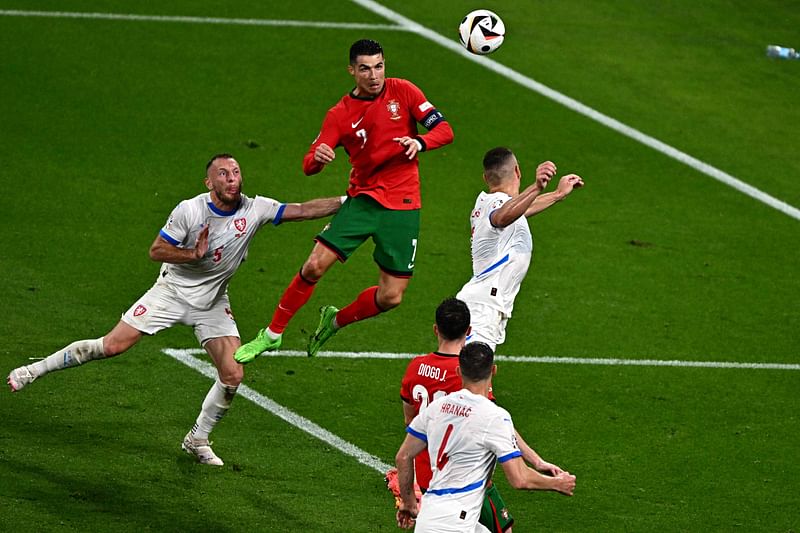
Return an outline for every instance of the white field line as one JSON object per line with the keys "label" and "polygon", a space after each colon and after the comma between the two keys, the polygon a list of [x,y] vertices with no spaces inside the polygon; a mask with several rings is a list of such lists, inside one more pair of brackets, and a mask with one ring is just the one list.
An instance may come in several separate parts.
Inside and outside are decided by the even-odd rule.
{"label": "white field line", "polygon": [[[240,385],[236,394],[248,399],[260,407],[277,416],[292,425],[319,439],[345,454],[353,457],[361,463],[374,469],[382,474],[386,473],[392,466],[332,433],[261,394],[244,385]],[[195,358],[190,354],[196,352],[205,353],[204,350],[194,350],[164,349],[163,352],[212,380],[217,378],[217,371],[212,364]]]}
{"label": "white field line", "polygon": [[485,56],[480,56],[469,53],[454,39],[447,38],[396,12],[372,0],[352,0],[352,2],[397,24],[457,54],[513,81],[603,125],[686,165],[795,219],[800,220],[800,209],[799,209],[760,190],[721,170],[716,168],[600,112],[581,103]]}
{"label": "white field line", "polygon": [[189,16],[172,16],[86,12],[35,11],[19,10],[0,10],[0,16],[64,18],[134,21],[163,22],[202,24],[214,24],[248,26],[301,27],[327,29],[354,29],[404,31],[410,31],[404,27],[393,24],[379,24],[336,22],[329,22],[290,20],[281,20],[205,17]]}
{"label": "white field line", "polygon": [[603,125],[686,165],[722,183],[795,219],[800,220],[800,209],[770,195],[721,170],[575,100],[485,56],[480,56],[469,53],[453,39],[447,38],[371,0],[350,0],[356,4],[395,23],[390,25],[284,20],[221,18],[184,16],[170,16],[100,13],[0,10],[0,16],[71,18],[213,24],[326,28],[337,29],[357,29],[403,31],[413,32],[513,81]]}
{"label": "white field line", "polygon": [[[494,361],[501,362],[551,364],[566,364],[612,366],[683,367],[725,369],[780,370],[800,370],[800,364],[786,363],[752,363],[705,361],[667,360],[639,359],[605,358],[592,358],[513,356],[497,355]],[[322,358],[369,359],[410,359],[421,354],[417,353],[353,352],[322,351],[316,356]],[[307,357],[306,351],[278,350],[273,352],[269,352],[266,356]],[[168,349],[170,354],[175,353],[182,353],[194,355],[201,355],[206,353],[202,348],[180,350]]]}
{"label": "white field line", "polygon": [[[245,385],[239,385],[238,394],[301,430],[319,439],[345,454],[353,457],[359,462],[383,474],[392,466],[314,423]],[[796,364],[733,363],[678,361],[574,358],[552,357],[523,357],[498,355],[496,361],[535,363],[558,363],[575,364],[662,366],[725,368],[800,370],[800,365]],[[175,349],[167,348],[162,352],[213,380],[217,375],[215,367],[208,362],[195,358],[194,355],[206,354],[203,349]],[[374,352],[356,353],[321,351],[317,357],[333,358],[409,359],[419,354]],[[271,352],[271,356],[306,357],[305,352],[287,350]]]}

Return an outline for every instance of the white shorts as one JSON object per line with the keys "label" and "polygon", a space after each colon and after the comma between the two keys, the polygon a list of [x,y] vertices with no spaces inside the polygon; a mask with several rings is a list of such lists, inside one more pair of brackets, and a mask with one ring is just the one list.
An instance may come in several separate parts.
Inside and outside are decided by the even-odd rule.
{"label": "white shorts", "polygon": [[481,507],[473,505],[468,509],[453,497],[447,496],[423,496],[420,512],[416,520],[415,533],[471,533],[488,532],[486,528],[479,523]]}
{"label": "white shorts", "polygon": [[495,351],[497,346],[503,343],[505,339],[505,331],[508,318],[505,314],[490,306],[484,304],[467,302],[471,317],[471,326],[472,330],[470,334],[467,338],[467,342],[483,342],[487,344]]}
{"label": "white shorts", "polygon": [[224,294],[208,309],[203,310],[194,308],[187,303],[169,285],[157,283],[148,291],[122,315],[122,321],[145,334],[153,335],[178,323],[192,326],[196,337],[201,345],[212,339],[226,336],[239,337],[238,329],[230,307],[228,295]]}

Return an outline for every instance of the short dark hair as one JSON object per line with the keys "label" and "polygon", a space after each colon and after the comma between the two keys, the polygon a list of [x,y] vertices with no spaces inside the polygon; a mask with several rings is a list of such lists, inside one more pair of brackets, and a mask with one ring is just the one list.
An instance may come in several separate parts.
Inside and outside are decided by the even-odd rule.
{"label": "short dark hair", "polygon": [[514,155],[512,151],[505,147],[498,147],[488,150],[483,159],[484,174],[491,184],[496,184],[505,177],[502,173],[503,168]]}
{"label": "short dark hair", "polygon": [[361,39],[352,44],[350,48],[349,55],[350,64],[354,65],[358,56],[367,55],[365,56],[383,55],[383,49],[380,43],[374,40],[368,39]]}
{"label": "short dark hair", "polygon": [[462,378],[472,382],[482,381],[490,377],[494,363],[494,354],[492,348],[484,342],[472,342],[465,345],[462,349],[459,355],[459,364]]}
{"label": "short dark hair", "polygon": [[450,297],[442,301],[436,310],[436,323],[439,334],[445,339],[451,341],[460,339],[465,335],[470,325],[470,312],[466,304],[462,301],[454,297]]}
{"label": "short dark hair", "polygon": [[206,166],[206,171],[209,171],[208,170],[217,159],[235,159],[234,156],[228,153],[222,153],[214,155],[207,163]]}

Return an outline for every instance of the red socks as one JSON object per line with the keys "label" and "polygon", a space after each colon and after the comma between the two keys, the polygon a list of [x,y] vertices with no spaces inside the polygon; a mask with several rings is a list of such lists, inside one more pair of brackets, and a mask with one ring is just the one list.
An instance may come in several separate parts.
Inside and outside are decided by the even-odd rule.
{"label": "red socks", "polygon": [[376,297],[378,286],[374,286],[366,289],[360,293],[354,301],[339,311],[336,316],[335,320],[338,327],[343,327],[351,323],[373,317],[383,311],[377,306]]}
{"label": "red socks", "polygon": [[273,332],[279,334],[283,332],[294,315],[310,298],[315,288],[316,282],[312,283],[303,278],[300,273],[297,273],[283,294],[275,311],[271,322],[268,328]]}

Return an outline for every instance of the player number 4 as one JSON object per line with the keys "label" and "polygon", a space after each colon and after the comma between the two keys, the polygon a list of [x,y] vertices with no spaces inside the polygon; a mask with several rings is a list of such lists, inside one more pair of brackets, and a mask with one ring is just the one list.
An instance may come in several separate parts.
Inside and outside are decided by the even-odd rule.
{"label": "player number 4", "polygon": [[453,424],[448,424],[446,431],[441,442],[437,456],[436,465],[437,469],[441,471],[448,462],[450,457],[445,453],[445,448],[454,428]]}

